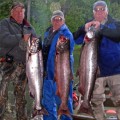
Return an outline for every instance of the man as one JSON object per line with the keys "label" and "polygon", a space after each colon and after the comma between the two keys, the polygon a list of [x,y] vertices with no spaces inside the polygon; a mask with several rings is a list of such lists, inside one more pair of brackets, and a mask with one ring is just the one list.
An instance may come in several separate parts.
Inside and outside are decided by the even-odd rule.
{"label": "man", "polygon": [[91,25],[94,25],[99,32],[95,34],[101,38],[98,50],[99,51],[98,58],[98,64],[100,72],[100,73],[96,80],[92,98],[91,101],[92,106],[93,110],[96,120],[105,120],[105,115],[104,110],[103,103],[105,100],[105,93],[104,95],[106,84],[109,87],[112,94],[112,98],[114,105],[115,105],[118,119],[120,119],[120,33],[120,22],[117,21],[112,18],[108,15],[108,8],[106,2],[102,1],[98,1],[94,3],[93,8],[93,20],[85,24],[85,26],[80,27],[77,31],[73,33],[75,41],[77,44],[81,44],[84,42],[83,40],[86,33],[86,32]]}
{"label": "man", "polygon": [[14,89],[15,100],[16,112],[17,120],[27,120],[27,118],[25,110],[26,101],[25,98],[25,90],[27,81],[26,76],[25,69],[26,49],[27,41],[30,35],[31,35],[34,37],[36,37],[35,31],[34,30],[28,22],[24,19],[25,9],[23,3],[18,2],[14,2],[11,8],[10,13],[10,17],[8,18],[6,18],[0,21],[0,56],[6,59],[2,59],[2,60],[0,63],[0,74],[2,81],[1,79],[0,88],[0,119],[3,119],[3,117],[5,109],[8,96],[8,86],[9,82],[13,81]]}
{"label": "man", "polygon": [[[64,36],[64,38],[68,38],[69,41],[70,39],[70,59],[71,71],[73,68],[73,52],[72,54],[74,47],[74,42],[73,37],[71,33],[65,23],[65,20],[63,12],[59,10],[55,11],[54,11],[52,16],[51,19],[52,26],[48,28],[46,32],[45,33],[43,45],[43,57],[44,65],[45,75],[44,79],[43,94],[43,104],[46,109],[47,110],[49,115],[44,115],[44,120],[57,120],[57,112],[56,107],[59,107],[60,103],[60,99],[56,94],[56,83],[54,79],[54,73],[55,65],[54,60],[55,62],[56,45],[58,40],[61,36]],[[71,80],[69,93],[68,104],[69,110],[71,114],[73,112],[72,103],[72,80]],[[70,120],[73,119],[65,115],[62,115],[61,120]]]}

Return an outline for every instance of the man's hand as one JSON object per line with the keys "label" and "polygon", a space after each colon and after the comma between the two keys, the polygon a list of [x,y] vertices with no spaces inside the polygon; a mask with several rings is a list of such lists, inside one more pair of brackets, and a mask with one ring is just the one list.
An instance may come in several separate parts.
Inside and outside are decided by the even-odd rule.
{"label": "man's hand", "polygon": [[23,37],[24,41],[26,41],[27,42],[31,35],[32,34],[24,34]]}
{"label": "man's hand", "polygon": [[95,26],[95,29],[99,29],[100,25],[100,22],[96,21],[92,21],[85,24],[85,31],[87,32],[92,25]]}

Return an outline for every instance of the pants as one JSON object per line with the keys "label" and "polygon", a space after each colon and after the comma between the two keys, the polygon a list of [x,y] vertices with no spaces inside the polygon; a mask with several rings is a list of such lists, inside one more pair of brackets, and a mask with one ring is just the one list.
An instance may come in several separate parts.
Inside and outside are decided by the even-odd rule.
{"label": "pants", "polygon": [[[43,91],[43,98],[42,102],[43,100],[43,105],[47,111],[48,111],[49,115],[44,115],[44,120],[57,120],[57,106],[58,108],[61,102],[60,98],[54,94],[56,94],[56,82],[55,84],[53,80],[44,80]],[[71,113],[73,113],[72,100],[72,81],[70,85],[70,90],[68,102],[68,106]],[[61,120],[71,120],[73,119],[65,115],[62,115],[61,118]]]}
{"label": "pants", "polygon": [[26,101],[25,98],[25,90],[27,81],[26,76],[25,69],[25,65],[21,63],[12,62],[14,63],[1,62],[3,63],[0,63],[0,74],[1,78],[0,87],[0,119],[2,120],[4,115],[4,112],[6,107],[6,103],[8,99],[8,88],[9,82],[13,81],[14,91],[15,99],[16,115],[17,120],[27,120],[27,118],[25,108]]}
{"label": "pants", "polygon": [[106,120],[105,117],[104,109],[104,105],[103,104],[106,99],[105,98],[105,93],[104,95],[106,85],[108,85],[109,88],[112,94],[112,97],[111,98],[116,108],[118,120],[120,120],[120,75],[113,75],[115,76],[101,77],[96,79],[95,85],[92,98],[91,101],[92,106],[93,110],[96,120]]}

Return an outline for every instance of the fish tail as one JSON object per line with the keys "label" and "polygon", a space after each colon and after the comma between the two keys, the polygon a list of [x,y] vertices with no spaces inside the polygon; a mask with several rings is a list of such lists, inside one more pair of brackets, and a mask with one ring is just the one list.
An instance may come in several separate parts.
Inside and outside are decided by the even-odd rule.
{"label": "fish tail", "polygon": [[32,116],[33,118],[38,115],[48,115],[49,114],[47,110],[44,108],[43,108],[39,110],[38,111],[35,107],[32,113]]}
{"label": "fish tail", "polygon": [[57,88],[56,95],[60,97],[60,94],[58,89]]}
{"label": "fish tail", "polygon": [[58,110],[58,116],[65,115],[69,117],[72,117],[70,112],[67,106],[61,104]]}
{"label": "fish tail", "polygon": [[87,101],[83,101],[80,106],[80,108],[79,108],[77,113],[80,114],[81,113],[85,113],[89,115],[94,116],[93,113],[93,111],[89,102]]}
{"label": "fish tail", "polygon": [[49,114],[47,110],[44,108],[43,107],[40,111],[41,114],[48,115]]}

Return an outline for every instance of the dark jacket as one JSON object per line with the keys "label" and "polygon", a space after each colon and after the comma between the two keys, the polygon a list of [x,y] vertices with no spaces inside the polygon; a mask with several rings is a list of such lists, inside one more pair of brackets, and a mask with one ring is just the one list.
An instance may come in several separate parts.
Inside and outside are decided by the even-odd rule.
{"label": "dark jacket", "polygon": [[[108,20],[105,24],[100,26],[100,30],[97,35],[99,35],[101,39],[99,46],[98,62],[100,70],[100,76],[109,76],[113,75],[120,74],[120,22],[113,19],[112,19],[109,15]],[[78,44],[82,44],[83,42],[83,41],[85,34],[84,27],[85,26],[81,27],[77,31],[73,33],[75,41]]]}
{"label": "dark jacket", "polygon": [[27,44],[23,39],[23,34],[32,33],[33,36],[37,36],[36,35],[34,30],[29,23],[25,20],[23,20],[23,24],[19,25],[21,24],[16,23],[16,21],[11,17],[9,18],[7,18],[0,21],[0,56],[5,57],[7,53],[8,54],[12,55],[14,57],[14,61],[23,62],[25,62],[26,48],[26,44]]}

